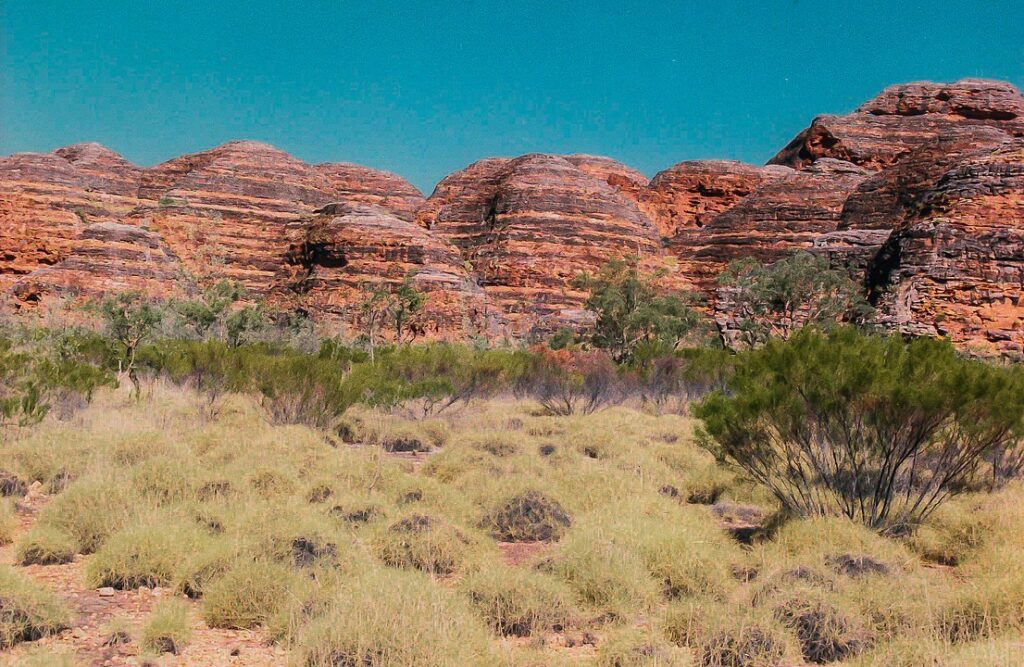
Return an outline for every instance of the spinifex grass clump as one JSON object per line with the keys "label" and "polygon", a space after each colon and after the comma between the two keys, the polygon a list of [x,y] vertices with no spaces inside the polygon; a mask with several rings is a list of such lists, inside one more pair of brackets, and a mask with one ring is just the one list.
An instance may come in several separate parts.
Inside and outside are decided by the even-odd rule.
{"label": "spinifex grass clump", "polygon": [[189,623],[187,602],[177,599],[172,599],[159,602],[151,613],[142,630],[141,644],[144,649],[158,654],[169,653],[177,655],[184,649],[193,634]]}
{"label": "spinifex grass clump", "polygon": [[481,545],[477,537],[439,517],[420,513],[411,513],[393,523],[377,535],[374,540],[374,552],[381,561],[393,567],[416,569],[430,574],[449,575],[473,567],[481,556]]}
{"label": "spinifex grass clump", "polygon": [[70,616],[64,605],[52,594],[33,582],[25,576],[6,566],[0,566],[0,649],[5,649],[24,641],[33,641],[56,633],[67,627]]}
{"label": "spinifex grass clump", "polygon": [[269,560],[238,559],[222,576],[218,578],[204,591],[203,608],[203,618],[210,627],[246,629],[259,626],[275,616],[287,602],[297,584],[298,574],[285,565]]}
{"label": "spinifex grass clump", "polygon": [[0,545],[5,545],[11,542],[15,533],[16,521],[13,506],[10,502],[4,499],[0,498]]}
{"label": "spinifex grass clump", "polygon": [[574,618],[575,612],[571,590],[552,576],[516,568],[494,566],[470,575],[460,583],[460,588],[494,632],[500,635],[524,637],[564,629]]}
{"label": "spinifex grass clump", "polygon": [[77,546],[73,537],[63,530],[45,526],[36,526],[18,540],[16,547],[16,562],[21,565],[50,565],[67,563],[73,560],[77,552]]}
{"label": "spinifex grass clump", "polygon": [[496,658],[483,623],[457,595],[438,586],[421,573],[378,568],[369,569],[339,584],[334,596],[298,636],[299,663],[311,667],[334,667],[338,665],[378,665],[382,667],[398,667],[404,665],[450,665],[486,667],[496,664]]}
{"label": "spinifex grass clump", "polygon": [[572,524],[571,518],[558,502],[537,491],[529,490],[515,495],[503,501],[484,518],[483,525],[496,539],[511,542],[543,541],[558,540]]}

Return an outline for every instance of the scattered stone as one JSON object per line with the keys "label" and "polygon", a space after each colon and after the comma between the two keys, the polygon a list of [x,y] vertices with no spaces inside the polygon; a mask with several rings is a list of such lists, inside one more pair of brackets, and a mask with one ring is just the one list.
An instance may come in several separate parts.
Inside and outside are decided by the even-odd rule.
{"label": "scattered stone", "polygon": [[111,597],[116,594],[116,590],[111,587],[102,587],[97,590],[97,594],[101,597]]}

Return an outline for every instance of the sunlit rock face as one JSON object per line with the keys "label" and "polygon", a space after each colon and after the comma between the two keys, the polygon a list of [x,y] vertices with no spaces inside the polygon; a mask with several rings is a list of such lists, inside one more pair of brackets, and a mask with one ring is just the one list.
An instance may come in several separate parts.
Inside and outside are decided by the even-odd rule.
{"label": "sunlit rock face", "polygon": [[278,307],[300,310],[331,328],[358,327],[358,306],[373,283],[398,284],[407,277],[427,296],[420,334],[434,338],[541,339],[562,326],[581,328],[593,320],[573,279],[614,259],[636,259],[645,270],[663,270],[666,287],[702,292],[709,312],[728,320],[728,302],[717,303],[719,276],[731,261],[750,257],[770,263],[801,249],[819,253],[855,278],[874,302],[885,326],[910,334],[948,335],[960,346],[1010,355],[1022,352],[1021,143],[1024,139],[1024,98],[1014,86],[998,81],[968,80],[948,84],[918,83],[891,86],[850,114],[818,117],[765,166],[714,160],[680,162],[649,178],[627,165],[602,156],[531,154],[515,158],[485,158],[444,178],[428,199],[400,176],[345,162],[309,164],[269,145],[239,140],[143,169],[97,143],[76,144],[46,154],[22,153],[0,158],[0,289],[4,305],[23,310],[42,308],[52,299],[90,299],[123,289],[138,289],[162,298],[190,294],[218,280],[233,279]]}

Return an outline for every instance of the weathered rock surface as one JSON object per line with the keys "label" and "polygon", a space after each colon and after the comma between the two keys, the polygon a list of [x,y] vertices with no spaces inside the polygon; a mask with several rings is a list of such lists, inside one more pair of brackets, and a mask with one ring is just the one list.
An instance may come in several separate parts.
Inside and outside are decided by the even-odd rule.
{"label": "weathered rock surface", "polygon": [[36,304],[46,298],[59,297],[76,298],[101,297],[107,294],[135,290],[167,298],[183,295],[194,291],[194,286],[178,260],[158,234],[130,225],[106,222],[88,225],[74,241],[68,255],[51,267],[36,270],[13,285],[12,290],[20,306]]}
{"label": "weathered rock surface", "polygon": [[907,218],[919,211],[922,198],[943,174],[966,155],[984,152],[1012,140],[1007,134],[997,129],[977,126],[953,128],[941,137],[912,150],[897,163],[867,178],[845,201],[837,230],[823,235],[815,240],[815,249],[829,256],[833,266],[844,266],[860,276],[868,263],[878,252],[893,230],[902,228]]}
{"label": "weathered rock surface", "polygon": [[381,171],[350,163],[323,163],[315,166],[315,170],[324,175],[329,181],[328,189],[334,201],[343,202],[372,204],[383,208],[402,220],[410,221],[414,220],[416,211],[424,201],[423,195],[406,180],[392,173]]}
{"label": "weathered rock surface", "polygon": [[143,170],[98,144],[77,144],[46,154],[23,153],[0,158],[0,292],[24,309],[56,296],[87,298],[123,289],[142,289],[159,295],[180,294],[228,277],[288,308],[303,308],[316,318],[339,326],[355,323],[366,282],[399,283],[408,273],[429,300],[422,335],[433,337],[532,337],[591,320],[572,279],[615,258],[636,257],[646,269],[675,265],[665,284],[675,288],[697,287],[715,301],[717,277],[731,260],[749,257],[771,263],[800,248],[822,253],[866,285],[890,327],[910,333],[949,334],[958,344],[1007,353],[1022,353],[1022,143],[1024,139],[1024,96],[1010,84],[969,79],[951,84],[916,83],[890,87],[848,115],[819,117],[764,167],[725,161],[682,162],[650,178],[614,160],[593,155],[530,155],[482,160],[443,179],[428,200],[399,176],[349,163],[308,164],[264,143],[236,141]]}
{"label": "weathered rock surface", "polygon": [[734,161],[720,161],[708,160],[683,162],[657,174],[640,197],[641,207],[656,224],[662,237],[671,239],[681,231],[703,227],[720,214],[730,209],[756,190],[764,183],[788,174],[788,170],[774,167],[765,168]]}
{"label": "weathered rock surface", "polygon": [[990,150],[967,155],[945,172],[920,198],[919,208],[889,239],[870,267],[870,283],[888,324],[908,334],[946,335],[962,346],[1018,355],[1024,353],[1024,141],[1018,140]]}
{"label": "weathered rock surface", "polygon": [[159,232],[195,275],[203,279],[230,278],[259,293],[269,290],[288,246],[286,228],[298,215],[311,214],[314,209],[339,199],[390,205],[398,215],[409,217],[420,198],[412,186],[391,174],[345,164],[308,165],[282,151],[257,141],[231,142],[208,151],[177,158],[146,171],[141,178],[140,196],[150,202],[133,212],[129,219],[134,224],[146,225]]}
{"label": "weathered rock surface", "polygon": [[586,319],[582,306],[585,295],[570,284],[582,271],[594,272],[610,259],[633,256],[650,263],[664,257],[656,228],[631,198],[609,183],[610,170],[595,169],[590,158],[582,168],[573,159],[552,155],[532,154],[513,159],[483,160],[443,180],[418,214],[419,223],[458,247],[489,297],[510,324],[512,334],[520,336],[572,326]]}
{"label": "weathered rock surface", "polygon": [[716,279],[732,260],[750,257],[769,264],[798,250],[812,248],[816,239],[823,234],[837,230],[845,198],[868,176],[864,170],[847,162],[824,158],[800,171],[778,167],[768,167],[763,170],[770,173],[754,191],[700,227],[683,229],[670,241],[670,248],[679,260],[681,272],[709,294],[714,292]]}
{"label": "weathered rock surface", "polygon": [[79,144],[47,154],[19,153],[0,159],[0,291],[7,289],[17,280],[37,269],[53,265],[65,258],[86,226],[98,222],[116,222],[137,204],[134,193],[141,171],[115,153],[96,144]]}
{"label": "weathered rock surface", "polygon": [[999,81],[969,79],[947,84],[924,82],[892,86],[850,114],[843,116],[819,116],[770,161],[800,169],[823,157],[845,160],[872,170],[882,169],[899,161],[915,148],[925,143],[971,126],[986,126],[996,128],[1014,136],[1024,136],[1024,96],[1011,84]]}
{"label": "weathered rock surface", "polygon": [[424,310],[414,318],[412,329],[417,336],[434,337],[457,334],[469,337],[488,334],[494,314],[488,312],[485,294],[468,273],[457,249],[414,223],[400,218],[386,209],[368,204],[330,204],[317,212],[317,216],[294,224],[290,230],[292,240],[285,258],[286,264],[278,276],[274,296],[319,318],[345,325],[361,324],[360,303],[368,297],[368,290],[379,284],[398,285],[409,275],[413,286],[425,295]]}

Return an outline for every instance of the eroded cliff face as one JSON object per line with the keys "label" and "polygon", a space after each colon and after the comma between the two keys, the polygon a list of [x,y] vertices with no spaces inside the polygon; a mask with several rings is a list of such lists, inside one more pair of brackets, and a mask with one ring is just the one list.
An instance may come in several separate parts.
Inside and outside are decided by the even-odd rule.
{"label": "eroded cliff face", "polygon": [[967,127],[992,127],[1014,136],[1024,136],[1024,102],[1019,91],[1008,83],[985,80],[965,80],[947,84],[938,84],[923,82],[892,86],[857,109],[854,113],[843,116],[819,116],[769,162],[801,169],[821,158],[828,157],[848,161],[871,170],[879,170],[896,163],[914,149],[930,141]]}
{"label": "eroded cliff face", "polygon": [[1016,140],[990,150],[966,155],[952,165],[920,198],[919,208],[895,231],[869,267],[874,295],[887,323],[905,333],[949,336],[955,343],[983,351],[1021,355],[1024,351],[1024,140]]}
{"label": "eroded cliff face", "polygon": [[256,292],[269,291],[288,247],[287,226],[295,219],[329,203],[347,201],[377,204],[408,220],[422,198],[412,186],[391,174],[345,164],[308,165],[280,150],[255,141],[232,142],[204,152],[177,158],[143,172],[138,193],[147,203],[131,213],[130,222],[147,226],[161,234],[191,272],[203,280],[229,278]]}
{"label": "eroded cliff face", "polygon": [[592,319],[572,279],[617,258],[636,258],[646,269],[667,268],[666,286],[700,290],[715,309],[718,277],[729,262],[749,256],[770,263],[802,248],[823,254],[864,284],[888,326],[910,334],[946,334],[962,346],[1009,354],[1024,354],[1021,152],[1024,139],[1024,96],[1004,82],[969,80],[948,84],[914,83],[890,87],[848,115],[818,117],[765,167],[726,161],[681,162],[651,178],[603,156],[538,154],[481,160],[443,179],[428,199],[400,176],[348,163],[308,164],[273,147],[253,141],[233,142],[143,169],[98,144],[78,144],[46,154],[23,153],[0,158],[0,293],[21,310],[44,306],[50,297],[91,298],[122,289],[141,289],[162,297],[187,294],[219,279],[232,278],[281,307],[301,309],[333,328],[359,326],[357,307],[370,283],[399,283],[407,274],[428,297],[422,336],[444,338],[539,338],[562,326],[581,327]]}
{"label": "eroded cliff face", "polygon": [[288,232],[291,240],[271,295],[282,305],[312,313],[329,322],[358,330],[365,318],[360,308],[371,290],[380,285],[398,286],[408,277],[412,285],[425,296],[424,308],[410,324],[417,336],[434,338],[452,335],[470,338],[493,333],[501,318],[489,305],[486,295],[469,273],[458,249],[414,223],[400,218],[389,210],[369,204],[331,204],[315,212],[315,216],[293,224]]}
{"label": "eroded cliff face", "polygon": [[500,310],[515,336],[540,335],[563,326],[577,326],[589,319],[582,307],[586,295],[571,285],[575,277],[584,272],[594,272],[612,258],[635,257],[648,266],[667,259],[655,225],[641,211],[629,190],[642,184],[637,178],[626,178],[630,172],[607,161],[598,164],[594,158],[532,154],[513,159],[483,160],[443,180],[419,212],[420,223],[458,248],[492,303]]}
{"label": "eroded cliff face", "polygon": [[774,166],[765,167],[760,186],[702,226],[681,231],[671,240],[670,247],[679,259],[681,271],[709,294],[713,293],[716,278],[734,260],[751,257],[768,264],[800,250],[810,250],[819,236],[835,230],[839,223],[844,201],[867,176],[867,172],[850,163],[826,157],[800,171]]}
{"label": "eroded cliff face", "polygon": [[138,204],[135,192],[142,171],[112,151],[96,144],[79,144],[47,154],[22,153],[0,158],[0,291],[9,290],[15,282],[41,268],[53,266],[66,258],[87,226],[95,223],[117,222]]}

